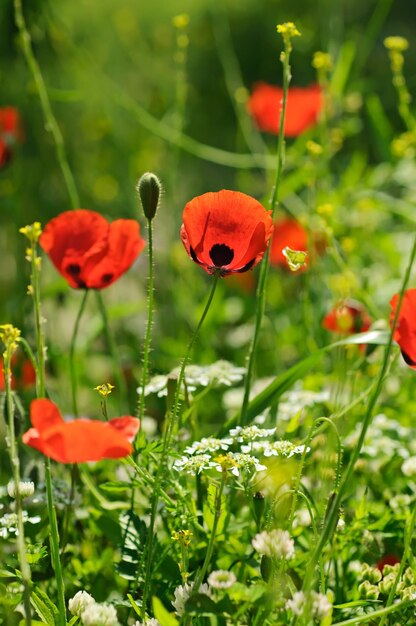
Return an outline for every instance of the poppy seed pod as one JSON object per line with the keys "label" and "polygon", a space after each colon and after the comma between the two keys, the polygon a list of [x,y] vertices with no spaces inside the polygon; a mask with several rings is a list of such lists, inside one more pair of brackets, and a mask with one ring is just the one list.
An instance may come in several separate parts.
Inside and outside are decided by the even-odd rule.
{"label": "poppy seed pod", "polygon": [[150,221],[154,218],[158,207],[161,189],[161,185],[160,181],[156,175],[147,171],[139,180],[136,187],[140,198],[145,216]]}

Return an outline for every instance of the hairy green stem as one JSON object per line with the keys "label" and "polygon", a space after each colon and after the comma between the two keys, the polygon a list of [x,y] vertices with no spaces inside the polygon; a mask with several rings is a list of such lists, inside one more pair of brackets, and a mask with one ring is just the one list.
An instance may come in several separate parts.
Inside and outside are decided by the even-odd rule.
{"label": "hairy green stem", "polygon": [[23,13],[22,4],[22,0],[14,0],[14,5],[15,21],[19,34],[24,55],[29,69],[33,77],[37,90],[46,124],[46,128],[51,134],[55,144],[58,161],[63,175],[72,207],[75,208],[79,206],[79,198],[74,179],[68,163],[64,142],[61,131],[52,110],[46,87],[40,68],[33,51],[30,34],[27,27]]}
{"label": "hairy green stem", "polygon": [[76,418],[79,414],[77,400],[77,375],[75,361],[75,355],[76,341],[78,333],[80,321],[84,311],[89,291],[86,289],[83,295],[75,322],[70,347],[70,352],[69,356],[72,399],[73,413]]}
{"label": "hairy green stem", "polygon": [[210,293],[197,327],[188,345],[177,380],[173,405],[167,416],[167,420],[163,438],[161,456],[156,477],[151,506],[151,514],[148,535],[145,550],[146,565],[145,566],[145,576],[142,603],[142,618],[145,619],[147,602],[149,594],[151,578],[151,572],[153,556],[154,529],[163,476],[166,471],[167,458],[170,443],[173,432],[177,422],[179,410],[181,389],[185,375],[185,369],[195,342],[211,305],[216,289],[220,275],[217,272],[214,276]]}
{"label": "hairy green stem", "polygon": [[148,375],[149,352],[150,352],[151,333],[153,321],[154,297],[153,249],[153,239],[152,220],[148,220],[148,256],[149,268],[148,291],[148,312],[147,325],[145,337],[143,357],[142,387],[139,401],[138,414],[139,419],[143,419],[145,404],[145,394]]}
{"label": "hairy green stem", "polygon": [[23,599],[25,615],[25,622],[26,626],[31,626],[31,571],[26,556],[26,551],[22,505],[22,500],[19,488],[20,476],[20,464],[17,447],[14,423],[13,401],[11,385],[11,351],[6,348],[6,357],[4,363],[4,371],[6,402],[8,422],[9,448],[9,452],[13,475],[15,494],[15,508],[17,519],[17,539],[16,537],[23,588]]}
{"label": "hairy green stem", "polygon": [[[249,350],[245,383],[244,396],[239,421],[239,425],[244,425],[249,401],[256,351],[262,323],[264,317],[269,267],[269,251],[270,247],[268,247],[264,255],[260,268],[259,279],[256,296],[257,300],[257,305],[256,318],[254,332]],[[284,124],[285,120],[289,85],[291,77],[290,68],[290,50],[287,45],[282,59],[283,65],[283,91],[282,108],[280,117],[279,132],[277,148],[277,160],[276,177],[270,202],[272,220],[275,213],[284,164],[285,141],[284,138]]]}
{"label": "hairy green stem", "polygon": [[335,530],[338,513],[342,500],[349,485],[354,472],[354,468],[360,454],[367,432],[372,420],[374,409],[382,389],[386,374],[388,370],[389,362],[393,341],[393,335],[396,327],[401,306],[404,294],[410,279],[410,275],[416,254],[416,235],[412,247],[410,254],[408,264],[402,283],[399,295],[399,299],[389,335],[388,343],[387,343],[381,368],[376,385],[370,397],[364,417],[359,439],[352,453],[345,473],[341,481],[338,492],[335,495],[328,511],[325,525],[322,532],[320,539],[313,552],[306,570],[302,588],[304,591],[308,590],[313,578],[316,565],[327,542],[331,540]]}

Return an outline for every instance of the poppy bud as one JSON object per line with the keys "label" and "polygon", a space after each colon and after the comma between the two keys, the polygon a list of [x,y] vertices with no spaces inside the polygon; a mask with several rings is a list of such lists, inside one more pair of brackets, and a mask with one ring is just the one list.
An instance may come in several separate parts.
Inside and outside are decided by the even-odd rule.
{"label": "poppy bud", "polygon": [[147,171],[139,180],[136,187],[139,194],[145,216],[150,222],[154,217],[158,207],[161,189],[161,185],[160,181],[156,175]]}
{"label": "poppy bud", "polygon": [[264,512],[265,504],[265,500],[264,495],[260,492],[256,492],[253,496],[253,509],[256,523],[258,527],[260,526],[262,517]]}

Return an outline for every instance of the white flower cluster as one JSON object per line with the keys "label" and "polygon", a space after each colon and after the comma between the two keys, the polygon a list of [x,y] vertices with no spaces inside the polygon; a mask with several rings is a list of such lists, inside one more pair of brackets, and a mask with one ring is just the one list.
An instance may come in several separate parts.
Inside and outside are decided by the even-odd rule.
{"label": "white flower cluster", "polygon": [[192,456],[188,456],[184,455],[179,459],[175,460],[173,468],[178,471],[184,471],[189,474],[193,476],[199,474],[204,470],[208,470],[216,465],[212,460],[210,454],[199,454]]}
{"label": "white flower cluster", "polygon": [[233,438],[228,438],[220,439],[212,437],[207,438],[203,438],[199,441],[194,442],[192,445],[185,448],[184,452],[189,455],[205,453],[210,452],[215,452],[221,450],[227,450],[233,443]]}
{"label": "white flower cluster", "polygon": [[252,541],[252,544],[257,553],[273,558],[278,559],[290,560],[294,555],[294,542],[287,531],[276,529],[269,531],[264,531],[256,535]]}
{"label": "white flower cluster", "polygon": [[214,466],[217,471],[222,472],[225,466],[231,473],[237,477],[240,475],[240,470],[243,470],[244,472],[263,471],[267,469],[267,466],[261,464],[257,458],[248,454],[229,452],[219,460],[214,460]]}
{"label": "white flower cluster", "polygon": [[[3,515],[0,519],[0,537],[5,539],[11,534],[18,535],[17,520],[17,515],[14,513],[8,513]],[[41,516],[32,516],[30,517],[27,511],[23,510],[22,515],[23,519],[23,523],[27,523],[36,524],[41,521]]]}
{"label": "white flower cluster", "polygon": [[[194,583],[186,583],[182,586],[177,587],[174,592],[174,600],[172,604],[175,609],[176,613],[181,617],[185,612],[185,605],[187,601],[191,595],[193,591]],[[210,598],[212,595],[210,588],[208,584],[204,583],[199,587],[198,593],[206,595]]]}
{"label": "white flower cluster", "polygon": [[[185,384],[188,391],[193,392],[197,387],[218,386],[230,386],[242,380],[245,374],[245,368],[238,367],[227,361],[221,360],[207,366],[189,365],[185,368]],[[176,368],[167,375],[158,375],[153,377],[146,386],[145,395],[155,394],[159,397],[167,396],[168,379],[177,379],[181,368]],[[141,395],[142,388],[138,386],[137,391]]]}
{"label": "white flower cluster", "polygon": [[[35,486],[32,481],[20,481],[18,486],[20,497],[23,498],[32,496],[34,494]],[[14,481],[10,481],[7,486],[7,490],[8,494],[11,498],[16,498],[16,484]]]}
{"label": "white flower cluster", "polygon": [[74,615],[81,618],[83,626],[120,626],[118,621],[115,607],[107,603],[97,603],[91,595],[85,591],[79,591],[68,602],[68,610]]}
{"label": "white flower cluster", "polygon": [[208,577],[208,583],[211,588],[216,589],[227,589],[231,587],[237,580],[235,574],[229,571],[223,570],[216,570],[211,573]]}
{"label": "white flower cluster", "polygon": [[303,615],[305,609],[308,607],[312,617],[321,620],[331,614],[332,610],[332,605],[327,596],[316,592],[311,592],[309,599],[302,590],[294,593],[293,597],[286,602],[286,609],[290,610],[294,615],[299,616]]}
{"label": "white flower cluster", "polygon": [[[288,458],[290,458],[296,454],[302,455],[305,450],[305,445],[296,445],[287,440],[273,441],[275,442],[263,441],[256,441],[251,444],[241,446],[242,452],[250,452],[264,455],[265,457],[278,456]],[[310,450],[309,446],[306,451],[307,452],[311,451]]]}
{"label": "white flower cluster", "polygon": [[236,442],[241,443],[253,442],[255,439],[262,438],[266,438],[274,435],[276,431],[276,428],[266,429],[259,428],[257,425],[250,425],[252,426],[244,427],[238,426],[230,430],[229,434]]}

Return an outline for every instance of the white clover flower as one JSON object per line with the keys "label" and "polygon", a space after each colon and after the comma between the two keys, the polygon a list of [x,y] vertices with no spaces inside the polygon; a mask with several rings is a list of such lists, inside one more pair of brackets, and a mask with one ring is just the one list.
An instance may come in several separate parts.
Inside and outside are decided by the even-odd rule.
{"label": "white clover flower", "polygon": [[233,585],[237,581],[235,574],[232,572],[224,570],[218,570],[212,572],[208,577],[208,583],[211,588],[218,589],[227,589]]}
{"label": "white clover flower", "polygon": [[208,438],[203,438],[199,441],[194,442],[192,445],[185,448],[184,453],[189,455],[205,453],[210,452],[215,452],[219,450],[228,450],[229,446],[232,445],[233,441],[231,438],[217,439],[219,438],[210,437]]}
{"label": "white clover flower", "polygon": [[252,541],[253,548],[261,555],[264,555],[275,558],[289,560],[294,556],[294,542],[287,531],[283,531],[279,529],[274,529],[269,532],[265,531],[257,534]]}
{"label": "white clover flower", "polygon": [[189,474],[194,476],[201,473],[203,471],[215,466],[215,462],[212,462],[211,457],[207,454],[200,454],[189,457],[185,455],[175,461],[173,465],[173,468],[178,471],[182,471],[183,470]]}
{"label": "white clover flower", "polygon": [[303,591],[296,591],[291,599],[287,600],[285,607],[293,612],[293,614],[298,616],[302,615],[306,601],[306,597]]}
{"label": "white clover flower", "polygon": [[256,424],[251,426],[245,427],[238,426],[230,430],[230,436],[234,438],[237,442],[242,443],[246,443],[254,441],[256,439],[269,437],[274,435],[276,431],[276,428],[266,429],[259,428]]}
{"label": "white clover flower", "polygon": [[68,608],[70,613],[79,617],[81,617],[82,612],[91,604],[95,604],[95,600],[90,594],[83,590],[76,593],[68,602]]}
{"label": "white clover flower", "polygon": [[[19,481],[19,493],[21,498],[29,497],[34,494],[35,486],[32,481]],[[7,490],[8,494],[11,498],[16,498],[16,488],[15,490],[16,485],[14,481],[10,481],[7,486]]]}
{"label": "white clover flower", "polygon": [[159,621],[158,620],[154,618],[149,618],[151,619],[147,619],[143,622],[141,621],[137,621],[132,625],[135,626],[161,626]]}
{"label": "white clover flower", "polygon": [[94,602],[89,604],[81,614],[81,619],[84,626],[120,626],[118,621],[115,606],[105,603],[99,604]]}
{"label": "white clover flower", "polygon": [[408,477],[412,477],[416,476],[416,456],[412,456],[405,460],[401,466],[401,470],[404,475]]}
{"label": "white clover flower", "polygon": [[331,614],[332,608],[332,604],[326,595],[319,593],[312,592],[312,612],[315,617],[320,620],[324,619],[326,617]]}
{"label": "white clover flower", "polygon": [[[185,583],[182,587],[182,585],[177,587],[174,592],[174,600],[172,603],[176,613],[181,617],[185,612],[185,605],[187,601],[191,595],[193,591],[194,583]],[[204,583],[199,587],[198,593],[206,595],[211,598],[211,591],[208,584]]]}

